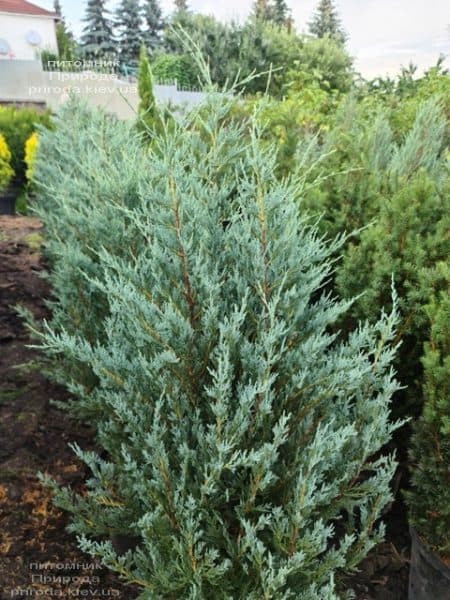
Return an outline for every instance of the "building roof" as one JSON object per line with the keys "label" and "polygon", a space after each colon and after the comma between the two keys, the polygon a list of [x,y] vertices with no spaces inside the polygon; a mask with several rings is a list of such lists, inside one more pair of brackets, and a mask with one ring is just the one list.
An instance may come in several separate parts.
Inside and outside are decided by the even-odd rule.
{"label": "building roof", "polygon": [[46,10],[36,5],[31,3],[26,0],[0,0],[0,12],[5,12],[9,13],[29,15],[36,16],[45,16],[57,18],[56,13]]}

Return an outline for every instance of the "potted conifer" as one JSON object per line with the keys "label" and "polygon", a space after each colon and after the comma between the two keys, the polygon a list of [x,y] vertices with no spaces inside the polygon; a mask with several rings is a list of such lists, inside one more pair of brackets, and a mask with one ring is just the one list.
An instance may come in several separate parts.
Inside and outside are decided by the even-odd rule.
{"label": "potted conifer", "polygon": [[[450,596],[450,402],[450,298],[448,291],[436,297],[428,307],[428,313],[431,320],[431,333],[430,340],[426,345],[423,360],[425,375],[424,393],[425,401],[422,417],[416,425],[412,441],[412,490],[406,494],[410,513],[412,548],[409,593],[409,600],[447,600]],[[449,280],[449,269],[443,267]]]}

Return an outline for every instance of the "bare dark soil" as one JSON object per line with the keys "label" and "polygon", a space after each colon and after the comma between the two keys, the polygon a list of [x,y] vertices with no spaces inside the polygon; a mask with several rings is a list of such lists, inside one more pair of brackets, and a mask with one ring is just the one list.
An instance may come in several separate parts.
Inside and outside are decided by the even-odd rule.
{"label": "bare dark soil", "polygon": [[[44,301],[49,292],[45,283],[38,275],[44,266],[39,252],[40,224],[36,219],[2,216],[0,220],[0,600],[23,597],[68,598],[76,597],[134,599],[137,591],[122,585],[115,576],[96,565],[89,567],[93,560],[78,550],[74,536],[64,531],[69,519],[53,506],[48,491],[38,482],[37,472],[46,472],[59,482],[81,489],[86,475],[84,468],[75,458],[67,443],[73,441],[87,449],[94,447],[92,430],[53,406],[49,399],[62,400],[68,397],[65,391],[47,381],[39,371],[37,351],[26,347],[30,340],[13,307],[20,303],[39,317],[47,315]],[[404,506],[399,499],[387,516],[387,541],[374,550],[361,566],[360,572],[349,581],[359,600],[407,600],[408,559],[410,543]]]}
{"label": "bare dark soil", "polygon": [[37,352],[26,346],[31,342],[13,307],[19,303],[41,318],[46,315],[44,300],[47,294],[46,283],[38,276],[44,267],[39,253],[40,223],[34,219],[20,217],[0,216],[0,600],[23,597],[30,598],[70,598],[74,597],[131,599],[136,597],[135,591],[125,587],[110,573],[96,565],[90,569],[93,560],[78,550],[74,536],[65,532],[68,518],[52,505],[50,494],[40,483],[36,475],[39,471],[48,473],[59,482],[80,488],[86,474],[68,446],[69,441],[75,441],[85,448],[93,448],[93,432],[50,404],[50,399],[63,400],[68,397],[64,390],[48,382],[39,371]]}

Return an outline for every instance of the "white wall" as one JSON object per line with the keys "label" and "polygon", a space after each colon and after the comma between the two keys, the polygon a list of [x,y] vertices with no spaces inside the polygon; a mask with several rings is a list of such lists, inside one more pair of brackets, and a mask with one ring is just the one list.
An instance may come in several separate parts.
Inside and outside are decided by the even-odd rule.
{"label": "white wall", "polygon": [[[85,99],[90,105],[100,107],[122,119],[135,119],[139,102],[137,84],[119,80],[116,75],[109,75],[90,72],[73,73],[65,72],[44,72],[40,61],[0,61],[0,102],[35,103],[44,104],[54,111],[67,100],[70,91],[81,98]],[[198,92],[178,91],[175,86],[164,86],[156,85],[154,91],[156,100],[161,104],[168,103],[178,106],[194,107],[204,99],[205,93]]]}
{"label": "white wall", "polygon": [[[34,60],[41,50],[45,49],[57,53],[57,48],[55,23],[53,18],[44,16],[21,15],[17,15],[10,13],[0,12],[0,39],[7,40],[15,59],[26,60]],[[42,40],[40,46],[34,46],[29,43],[26,38],[28,32],[33,31],[38,33]],[[9,56],[0,55],[0,59],[10,60]]]}

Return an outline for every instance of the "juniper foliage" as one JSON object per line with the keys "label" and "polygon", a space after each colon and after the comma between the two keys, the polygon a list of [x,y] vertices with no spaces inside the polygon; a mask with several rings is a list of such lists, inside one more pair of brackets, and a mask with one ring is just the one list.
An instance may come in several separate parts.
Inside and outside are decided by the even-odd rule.
{"label": "juniper foliage", "polygon": [[[276,180],[274,150],[262,144],[257,120],[237,126],[229,117],[236,100],[211,93],[205,105],[183,118],[172,116],[171,124],[162,130],[136,169],[132,139],[125,147],[96,147],[120,140],[127,127],[81,111],[77,119],[88,121],[68,165],[66,181],[85,177],[79,157],[99,125],[103,125],[93,147],[105,159],[100,181],[87,180],[91,198],[84,207],[70,197],[76,186],[62,192],[55,155],[62,158],[58,131],[42,140],[55,153],[46,157],[48,170],[40,163],[41,181],[51,182],[39,212],[46,222],[45,208],[59,185],[59,209],[48,220],[57,289],[57,319],[40,333],[42,349],[86,369],[95,375],[95,385],[85,386],[80,371],[72,370],[72,385],[86,411],[94,415],[104,456],[74,448],[92,471],[86,496],[55,488],[57,504],[73,513],[72,530],[80,535],[80,546],[143,590],[139,598],[300,599],[338,598],[341,573],[353,569],[384,534],[379,515],[391,497],[389,483],[396,465],[391,457],[379,455],[398,423],[389,422],[389,402],[397,387],[392,368],[396,313],[386,314],[374,325],[362,324],[344,340],[328,330],[348,309],[350,302],[337,301],[323,290],[332,272],[332,258],[343,241],[326,242],[298,209],[304,173],[281,182]],[[81,288],[82,297],[99,299],[85,314],[94,327],[73,328],[74,299]],[[119,557],[105,537],[113,532],[139,536],[138,549]],[[146,179],[135,176],[143,168]]]}
{"label": "juniper foliage", "polygon": [[[148,182],[147,169],[144,165],[145,157],[139,138],[132,125],[118,121],[100,111],[92,110],[72,98],[55,117],[54,135],[48,135],[42,127],[39,131],[40,141],[35,165],[34,180],[39,201],[33,204],[32,210],[44,222],[48,234],[45,244],[45,251],[52,269],[49,274],[53,295],[48,304],[52,315],[51,325],[55,331],[64,330],[70,333],[78,332],[91,341],[101,339],[107,305],[97,288],[89,283],[85,276],[98,276],[102,269],[95,250],[98,245],[106,247],[120,254],[136,252],[138,241],[120,210],[122,205],[134,205],[138,188]],[[52,378],[76,392],[79,381],[89,390],[95,379],[83,366],[61,357],[53,357],[51,371]],[[77,408],[82,412],[82,406],[76,403]]]}

